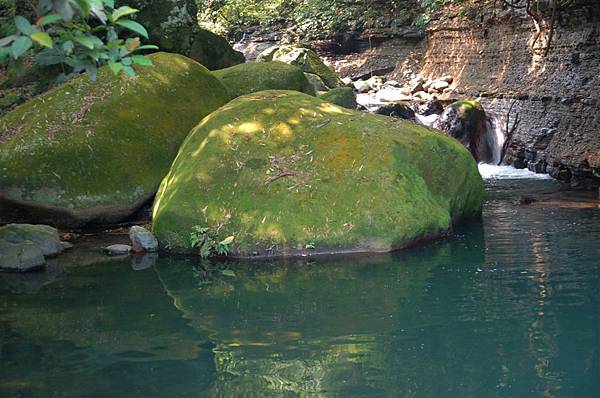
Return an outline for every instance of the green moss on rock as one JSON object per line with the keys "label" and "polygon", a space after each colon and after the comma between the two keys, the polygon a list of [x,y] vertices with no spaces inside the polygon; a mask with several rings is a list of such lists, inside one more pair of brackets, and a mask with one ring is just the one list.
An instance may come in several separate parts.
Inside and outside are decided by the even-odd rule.
{"label": "green moss on rock", "polygon": [[272,89],[293,90],[306,93],[314,96],[315,92],[312,86],[307,79],[304,73],[297,67],[280,62],[250,62],[215,71],[213,72],[216,77],[219,78],[233,98],[259,91]]}
{"label": "green moss on rock", "polygon": [[356,96],[352,88],[348,87],[338,87],[325,92],[318,96],[323,100],[345,108],[352,109],[356,109],[357,107]]}
{"label": "green moss on rock", "polygon": [[311,49],[290,45],[282,45],[275,48],[270,48],[266,50],[257,57],[257,61],[278,61],[297,66],[305,72],[319,76],[329,89],[340,87],[344,85],[333,69],[326,65],[320,57]]}
{"label": "green moss on rock", "polygon": [[91,221],[114,221],[128,215],[154,194],[188,132],[205,116],[227,102],[229,98],[223,85],[203,66],[188,58],[176,54],[159,53],[151,55],[154,67],[138,68],[138,77],[134,79],[114,75],[106,68],[101,69],[96,83],[85,76],[81,76],[22,105],[0,119],[0,206],[6,216],[12,207],[24,207],[34,220],[68,226],[78,226]]}
{"label": "green moss on rock", "polygon": [[264,91],[237,98],[204,119],[187,137],[155,200],[153,229],[163,247],[175,251],[188,251],[191,227],[198,224],[214,228],[222,238],[233,234],[232,254],[236,256],[309,254],[323,252],[383,252],[404,247],[419,240],[440,236],[450,229],[454,220],[479,213],[484,197],[483,184],[474,160],[459,143],[432,130],[409,122],[345,109],[304,94],[290,91]]}

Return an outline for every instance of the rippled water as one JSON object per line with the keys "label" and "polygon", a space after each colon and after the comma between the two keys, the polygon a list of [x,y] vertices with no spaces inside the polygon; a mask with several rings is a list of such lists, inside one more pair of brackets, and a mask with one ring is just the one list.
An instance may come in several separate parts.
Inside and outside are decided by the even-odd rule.
{"label": "rippled water", "polygon": [[464,223],[453,238],[392,255],[251,264],[211,264],[201,268],[191,259],[161,257],[155,266],[135,271],[128,259],[69,269],[66,275],[41,275],[34,279],[0,278],[0,397],[214,397],[323,396],[346,397],[598,397],[600,388],[600,210],[594,205],[552,200],[523,205],[514,202],[522,194],[540,197],[559,189],[554,182],[543,180],[490,180],[483,220]]}

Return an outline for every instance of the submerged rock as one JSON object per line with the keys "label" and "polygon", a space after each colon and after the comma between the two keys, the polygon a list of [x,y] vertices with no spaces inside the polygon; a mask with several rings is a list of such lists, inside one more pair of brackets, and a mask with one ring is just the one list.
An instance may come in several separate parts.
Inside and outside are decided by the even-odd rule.
{"label": "submerged rock", "polygon": [[283,45],[265,50],[256,60],[261,62],[268,61],[279,61],[296,66],[303,70],[304,72],[314,74],[320,77],[325,84],[329,89],[343,86],[344,85],[333,69],[326,65],[318,55],[312,50],[307,48],[290,45]]}
{"label": "submerged rock", "polygon": [[44,256],[54,256],[60,254],[64,249],[59,237],[58,231],[53,227],[45,225],[19,224],[8,224],[0,228],[0,240],[13,243],[19,243],[29,241],[38,246],[42,252]]}
{"label": "submerged rock", "polygon": [[104,248],[104,251],[110,256],[120,256],[127,255],[132,251],[132,247],[128,245],[122,244],[113,244],[115,245],[110,245]]}
{"label": "submerged rock", "polygon": [[460,141],[472,154],[476,160],[480,160],[484,151],[486,127],[486,115],[484,109],[478,101],[472,100],[461,100],[448,105],[444,110],[439,119],[435,123],[434,127],[440,130],[445,134],[453,137]]}
{"label": "submerged rock", "polygon": [[342,107],[355,110],[357,107],[356,95],[355,95],[353,90],[349,87],[340,87],[338,88],[332,89],[326,92],[322,93],[319,97],[323,100]]}
{"label": "submerged rock", "polygon": [[271,62],[251,62],[215,71],[214,74],[224,85],[232,98],[251,93],[271,89],[295,90],[306,93],[310,95],[315,95],[315,91],[303,72],[298,67],[280,62],[275,61]]}
{"label": "submerged rock", "polygon": [[184,252],[190,250],[190,233],[196,224],[212,228],[218,239],[235,236],[230,248],[233,256],[310,254],[340,252],[384,252],[405,247],[418,241],[445,235],[455,221],[463,217],[479,214],[484,196],[483,184],[473,158],[458,142],[416,124],[345,109],[304,94],[290,91],[265,91],[237,98],[204,119],[190,134],[183,145],[155,200],[153,211],[153,231],[165,249]]}
{"label": "submerged rock", "polygon": [[140,226],[132,226],[129,231],[129,237],[131,241],[132,245],[132,251],[137,253],[142,252],[154,252],[158,250],[158,242],[155,236],[149,231],[145,228]]}
{"label": "submerged rock", "polygon": [[12,220],[41,222],[64,227],[77,227],[90,223],[118,222],[134,212],[154,195],[163,177],[167,173],[181,143],[191,129],[205,116],[227,102],[229,97],[224,86],[204,67],[191,59],[175,54],[157,53],[150,56],[154,66],[138,68],[138,77],[134,79],[123,76],[114,76],[108,68],[101,68],[96,83],[85,76],[79,77],[24,104],[0,119],[0,221],[8,222]]}
{"label": "submerged rock", "polygon": [[24,272],[33,271],[39,269],[45,265],[45,260],[43,252],[38,245],[30,241],[22,241],[15,243],[0,239],[0,269],[3,270],[13,272]]}

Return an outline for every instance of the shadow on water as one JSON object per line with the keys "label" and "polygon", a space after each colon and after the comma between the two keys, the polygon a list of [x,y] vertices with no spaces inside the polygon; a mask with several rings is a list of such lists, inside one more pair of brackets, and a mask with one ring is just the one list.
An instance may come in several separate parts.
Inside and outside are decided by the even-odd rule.
{"label": "shadow on water", "polygon": [[521,206],[512,203],[518,191],[540,193],[556,188],[549,182],[504,182],[491,183],[483,219],[464,223],[452,238],[390,255],[242,263],[200,263],[192,258],[160,257],[154,266],[135,271],[129,259],[72,269],[25,292],[0,284],[0,397],[154,397],[379,396],[457,397],[592,396],[599,390],[600,294],[600,215],[597,210],[565,208],[540,204]]}

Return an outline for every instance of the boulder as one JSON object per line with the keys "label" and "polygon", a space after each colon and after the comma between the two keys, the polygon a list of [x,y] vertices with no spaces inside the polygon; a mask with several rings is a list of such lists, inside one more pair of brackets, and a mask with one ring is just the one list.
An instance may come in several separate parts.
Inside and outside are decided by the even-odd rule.
{"label": "boulder", "polygon": [[116,76],[106,67],[100,69],[97,81],[93,82],[86,76],[81,76],[22,105],[0,119],[0,222],[18,221],[23,222],[32,221],[66,227],[80,227],[91,222],[98,223],[118,222],[134,212],[154,195],[163,177],[167,173],[181,143],[191,129],[205,116],[227,102],[230,98],[223,84],[200,64],[186,57],[174,54],[157,53],[150,56],[154,66],[138,68],[138,76],[134,79],[122,75]]}
{"label": "boulder", "polygon": [[435,123],[434,127],[440,130],[445,134],[455,138],[468,149],[476,160],[480,160],[484,152],[489,151],[485,147],[487,144],[485,139],[486,127],[486,115],[484,109],[478,101],[474,100],[461,100],[448,105],[440,117]]}
{"label": "boulder", "polygon": [[244,54],[233,49],[226,39],[210,31],[200,28],[196,16],[198,12],[195,0],[163,0],[159,1],[137,0],[130,0],[128,4],[140,11],[133,16],[146,27],[149,33],[150,42],[159,46],[162,51],[184,55],[196,60],[210,70],[221,69],[245,62]]}
{"label": "boulder", "polygon": [[418,113],[423,116],[428,116],[434,114],[442,114],[444,110],[444,109],[440,101],[436,99],[435,99],[427,101],[425,104],[420,105],[418,108]]}
{"label": "boulder", "polygon": [[45,263],[45,259],[41,249],[34,243],[30,241],[22,241],[17,243],[9,242],[0,239],[0,270],[12,272],[24,272],[33,271],[44,267]]}
{"label": "boulder", "polygon": [[410,101],[412,98],[409,91],[408,93],[404,90],[392,87],[385,87],[376,93],[376,97],[379,101],[386,102]]}
{"label": "boulder", "polygon": [[155,236],[149,231],[145,228],[141,226],[132,226],[129,231],[129,237],[132,244],[132,251],[137,253],[144,252],[156,252],[158,249],[158,242]]}
{"label": "boulder", "polygon": [[27,241],[34,243],[35,245],[39,247],[44,256],[54,256],[59,254],[65,249],[61,243],[58,232],[55,228],[45,225],[19,224],[8,224],[0,228],[0,240],[3,241],[13,243],[19,243]]}
{"label": "boulder", "polygon": [[280,62],[275,61],[271,62],[250,62],[219,70],[213,72],[216,77],[223,83],[232,98],[251,93],[271,89],[275,89],[294,90],[306,93],[310,95],[315,95],[315,91],[303,72],[298,67]]}
{"label": "boulder", "polygon": [[406,247],[419,241],[445,235],[459,218],[480,214],[484,195],[483,183],[472,156],[458,142],[414,123],[342,108],[305,94],[291,91],[264,91],[237,98],[207,117],[190,133],[157,194],[153,209],[153,231],[164,248],[171,251],[190,251],[190,233],[194,226],[201,225],[212,229],[217,239],[233,236],[230,254],[235,257],[308,255],[318,253],[363,252],[385,252]]}
{"label": "boulder", "polygon": [[370,91],[371,89],[370,85],[365,81],[363,80],[358,80],[353,83],[353,85],[354,89],[359,93],[366,93]]}
{"label": "boulder", "polygon": [[340,87],[344,85],[333,69],[325,64],[321,58],[311,49],[292,45],[280,45],[275,49],[271,48],[265,51],[257,60],[262,62],[267,61],[278,61],[297,66],[305,72],[314,74],[320,77],[328,88],[333,88]]}
{"label": "boulder", "polygon": [[310,73],[304,73],[306,77],[309,82],[313,87],[315,91],[315,92],[326,91],[328,90],[328,88],[321,78],[318,75]]}
{"label": "boulder", "polygon": [[409,120],[415,120],[415,113],[409,105],[405,103],[392,103],[383,105],[375,109],[373,113],[381,115],[394,117]]}
{"label": "boulder", "polygon": [[348,87],[338,87],[330,90],[318,96],[323,100],[342,107],[350,109],[356,109],[357,107],[356,96],[352,88]]}

